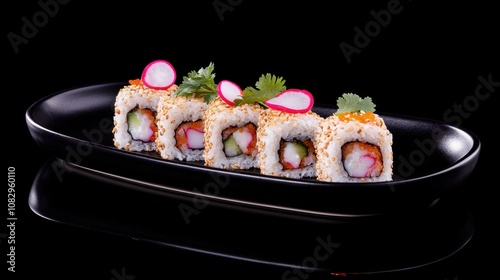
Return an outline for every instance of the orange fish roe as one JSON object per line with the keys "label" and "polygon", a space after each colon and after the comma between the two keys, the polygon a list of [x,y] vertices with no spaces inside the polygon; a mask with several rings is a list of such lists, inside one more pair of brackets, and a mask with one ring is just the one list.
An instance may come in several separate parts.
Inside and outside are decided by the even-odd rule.
{"label": "orange fish roe", "polygon": [[355,120],[362,123],[374,123],[376,124],[380,122],[376,119],[376,115],[372,112],[366,112],[362,111],[359,113],[348,112],[337,114],[338,117],[341,121],[346,122]]}
{"label": "orange fish roe", "polygon": [[129,84],[132,85],[141,85],[143,84],[141,79],[131,79],[130,81],[129,79]]}

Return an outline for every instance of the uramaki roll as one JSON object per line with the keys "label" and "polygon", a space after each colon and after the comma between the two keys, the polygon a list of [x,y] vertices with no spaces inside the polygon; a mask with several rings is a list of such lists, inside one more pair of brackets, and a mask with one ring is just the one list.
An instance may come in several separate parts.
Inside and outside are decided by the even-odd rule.
{"label": "uramaki roll", "polygon": [[176,96],[172,97],[168,96],[161,97],[158,105],[157,122],[158,129],[155,141],[156,145],[156,150],[161,157],[165,159],[174,159],[190,161],[196,161],[203,160],[204,145],[203,140],[204,136],[202,116],[208,105],[202,97],[195,97],[193,95],[188,97],[180,96]]}
{"label": "uramaki roll", "polygon": [[117,148],[129,151],[155,151],[155,140],[157,128],[156,122],[157,106],[161,96],[169,96],[179,88],[175,84],[164,90],[159,90],[148,88],[138,79],[136,80],[131,80],[129,84],[121,88],[116,97],[114,105],[114,127],[112,131],[114,135],[113,141]]}
{"label": "uramaki roll", "polygon": [[392,144],[393,138],[391,133],[387,128],[383,119],[378,115],[372,112],[349,112],[333,115],[326,118],[321,121],[316,132],[316,139],[318,143],[317,152],[317,179],[321,181],[336,182],[370,182],[391,181],[393,172],[393,157]]}
{"label": "uramaki roll", "polygon": [[257,130],[258,148],[258,157],[261,174],[293,178],[316,177],[316,149],[317,141],[315,138],[315,132],[322,117],[311,111],[302,114],[282,112],[277,110],[268,109],[261,112]]}
{"label": "uramaki roll", "polygon": [[210,102],[203,116],[204,124],[204,158],[206,166],[228,169],[245,169],[258,168],[257,155],[257,137],[256,133],[261,106],[257,104],[244,104],[237,106],[230,106],[219,97],[217,97]]}

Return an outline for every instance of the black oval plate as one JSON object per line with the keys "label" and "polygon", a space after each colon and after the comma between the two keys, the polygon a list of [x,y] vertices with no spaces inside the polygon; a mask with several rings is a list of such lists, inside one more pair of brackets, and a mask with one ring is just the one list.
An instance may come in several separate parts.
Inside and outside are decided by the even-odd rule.
{"label": "black oval plate", "polygon": [[[129,152],[115,148],[112,139],[114,101],[119,90],[126,83],[105,83],[66,90],[46,97],[34,103],[26,112],[26,120],[29,131],[37,144],[57,157],[82,168],[121,180],[128,181],[139,185],[192,195],[192,210],[202,207],[205,199],[273,209],[277,211],[291,211],[309,215],[356,217],[376,215],[398,210],[425,208],[430,206],[451,190],[461,185],[474,170],[479,156],[481,144],[477,136],[470,131],[438,121],[378,112],[393,135],[394,169],[394,180],[390,182],[354,183],[337,183],[323,182],[313,179],[294,179],[263,175],[256,170],[225,170],[204,166],[203,162],[187,162],[163,159],[154,152]],[[325,118],[335,112],[334,106],[316,104],[313,110]],[[62,168],[58,175],[62,180],[65,175]],[[59,167],[52,166],[57,173]]]}

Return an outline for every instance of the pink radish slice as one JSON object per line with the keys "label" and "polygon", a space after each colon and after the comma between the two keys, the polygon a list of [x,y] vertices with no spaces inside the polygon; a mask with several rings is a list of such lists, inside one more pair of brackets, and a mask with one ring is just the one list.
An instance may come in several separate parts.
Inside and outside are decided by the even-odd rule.
{"label": "pink radish slice", "polygon": [[193,149],[200,149],[204,148],[203,140],[204,136],[204,132],[196,129],[188,128],[185,132],[187,143],[188,148]]}
{"label": "pink radish slice", "polygon": [[176,78],[176,72],[173,66],[168,61],[162,60],[156,60],[151,62],[145,67],[143,72],[141,76],[141,79],[145,86],[150,88],[159,90],[168,89],[175,82]]}
{"label": "pink radish slice", "polygon": [[305,113],[309,111],[313,107],[314,101],[313,95],[309,91],[305,90],[295,89],[289,89],[282,92],[275,97],[267,100],[265,103],[269,108],[285,112],[292,113]]}
{"label": "pink radish slice", "polygon": [[221,99],[229,105],[234,107],[234,100],[237,98],[242,96],[242,91],[240,87],[236,84],[228,80],[223,80],[218,83],[217,88],[217,92]]}

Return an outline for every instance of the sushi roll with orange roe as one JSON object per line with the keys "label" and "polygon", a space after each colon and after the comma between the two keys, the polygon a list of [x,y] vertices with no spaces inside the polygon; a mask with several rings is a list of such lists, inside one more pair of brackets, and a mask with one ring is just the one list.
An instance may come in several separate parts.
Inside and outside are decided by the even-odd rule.
{"label": "sushi roll with orange roe", "polygon": [[357,94],[345,93],[337,102],[339,108],[335,114],[324,119],[320,123],[316,132],[316,139],[318,143],[317,154],[317,179],[321,181],[336,182],[371,182],[392,181],[393,167],[393,157],[392,144],[393,138],[384,121],[380,116],[374,113],[375,106],[369,97],[361,99]]}

